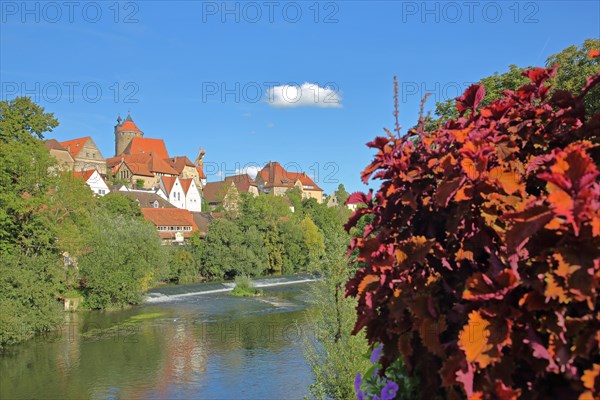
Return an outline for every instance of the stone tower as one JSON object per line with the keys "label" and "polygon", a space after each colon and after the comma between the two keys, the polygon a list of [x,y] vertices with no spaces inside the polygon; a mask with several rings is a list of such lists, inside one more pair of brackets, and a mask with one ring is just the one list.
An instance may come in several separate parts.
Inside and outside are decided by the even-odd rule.
{"label": "stone tower", "polygon": [[117,119],[117,124],[114,128],[115,138],[115,157],[123,153],[134,137],[143,137],[143,132],[136,126],[131,117],[129,113],[123,122],[120,116]]}

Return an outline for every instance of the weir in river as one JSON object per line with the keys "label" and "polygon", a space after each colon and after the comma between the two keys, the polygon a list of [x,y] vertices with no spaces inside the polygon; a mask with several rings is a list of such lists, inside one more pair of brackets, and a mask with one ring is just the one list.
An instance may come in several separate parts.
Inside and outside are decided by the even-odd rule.
{"label": "weir in river", "polygon": [[127,398],[162,399],[273,399],[277,398],[302,399],[312,381],[310,369],[303,357],[304,341],[310,339],[311,328],[307,310],[310,305],[310,283],[316,278],[306,275],[289,277],[273,277],[257,279],[256,283],[264,292],[261,297],[241,298],[226,293],[234,287],[228,282],[166,287],[150,291],[146,305],[115,311],[67,313],[65,323],[57,331],[17,346],[0,356],[0,397],[15,399],[79,399],[84,398],[107,399]]}

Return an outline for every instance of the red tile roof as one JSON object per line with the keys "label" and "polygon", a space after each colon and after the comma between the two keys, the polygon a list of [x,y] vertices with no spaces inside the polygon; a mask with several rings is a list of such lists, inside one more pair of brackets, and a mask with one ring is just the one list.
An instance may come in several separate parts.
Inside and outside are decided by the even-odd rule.
{"label": "red tile roof", "polygon": [[192,232],[198,231],[198,228],[190,211],[184,209],[172,208],[141,208],[141,210],[145,220],[149,221],[156,226],[192,226]]}
{"label": "red tile roof", "polygon": [[169,165],[180,173],[184,170],[185,167],[193,167],[191,168],[197,167],[185,156],[177,156],[172,158],[166,159],[165,160]]}
{"label": "red tile roof", "polygon": [[187,195],[193,181],[193,178],[180,178],[180,182],[183,190],[186,195]]}
{"label": "red tile roof", "polygon": [[233,182],[237,188],[239,192],[248,192],[251,186],[257,187],[257,184],[251,179],[249,175],[245,174],[241,174],[239,175],[230,176],[225,178],[225,181],[229,182]]}
{"label": "red tile roof", "polygon": [[143,154],[135,154],[131,155],[127,154],[122,154],[118,156],[107,159],[107,166],[115,172],[118,168],[114,169],[115,166],[120,165],[121,161],[124,161],[131,171],[136,175],[149,176],[154,176],[154,173],[160,173],[172,175],[178,175],[178,172],[157,156],[141,153]]}
{"label": "red tile roof", "polygon": [[79,139],[74,139],[67,141],[60,142],[60,145],[69,151],[73,158],[76,158],[79,153],[83,148],[87,142],[87,141],[91,139],[89,136],[88,137],[78,138]]}
{"label": "red tile roof", "polygon": [[78,172],[74,172],[73,175],[74,177],[83,178],[84,181],[87,182],[96,170],[94,169],[90,170],[89,170]]}
{"label": "red tile roof", "polygon": [[133,121],[129,121],[125,120],[121,125],[117,127],[117,131],[132,131],[141,132],[141,131],[136,125]]}
{"label": "red tile roof", "polygon": [[175,183],[178,178],[177,177],[163,176],[161,179],[165,187],[167,196],[168,195],[170,195],[172,189]]}
{"label": "red tile roof", "polygon": [[285,170],[278,162],[269,162],[259,173],[259,175],[264,182],[264,187],[268,188],[271,187],[285,187],[292,188],[297,180],[299,180],[303,186],[308,186],[313,188],[306,188],[306,190],[311,190],[322,191],[322,189],[305,173],[290,172]]}
{"label": "red tile roof", "polygon": [[139,137],[134,137],[123,153],[132,155],[139,154],[143,154],[154,155],[163,160],[169,158],[163,139],[155,139]]}

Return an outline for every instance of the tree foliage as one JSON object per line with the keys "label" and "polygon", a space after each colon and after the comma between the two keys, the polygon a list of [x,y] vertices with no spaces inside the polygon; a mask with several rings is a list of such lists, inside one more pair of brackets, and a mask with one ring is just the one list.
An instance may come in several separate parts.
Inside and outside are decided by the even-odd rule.
{"label": "tree foliage", "polygon": [[[455,103],[460,117],[431,132],[421,125],[405,136],[378,137],[368,145],[378,151],[374,161],[361,173],[364,182],[371,178],[383,181],[377,193],[353,193],[348,202],[365,204],[354,213],[346,228],[351,229],[363,215],[370,215],[373,221],[350,244],[364,265],[346,285],[346,295],[358,298],[356,333],[365,328],[369,344],[383,343],[383,368],[402,356],[409,370],[421,379],[423,399],[444,396],[474,399],[597,398],[600,394],[598,287],[600,279],[600,210],[599,155],[600,113],[586,115],[585,98],[600,82],[600,72],[589,78],[581,91],[552,90],[547,82],[556,76],[556,69],[535,68],[524,72],[528,83],[481,108],[485,93],[483,85],[472,85]],[[421,139],[414,142],[407,137],[416,135]],[[600,52],[590,52],[591,56],[600,57]]]}
{"label": "tree foliage", "polygon": [[91,250],[79,259],[83,291],[87,305],[91,308],[102,308],[123,306],[129,304],[138,304],[142,299],[142,295],[150,286],[156,275],[166,274],[163,270],[165,263],[164,254],[156,228],[148,222],[130,219],[123,216],[116,216],[100,211],[93,215],[93,230],[90,239]]}

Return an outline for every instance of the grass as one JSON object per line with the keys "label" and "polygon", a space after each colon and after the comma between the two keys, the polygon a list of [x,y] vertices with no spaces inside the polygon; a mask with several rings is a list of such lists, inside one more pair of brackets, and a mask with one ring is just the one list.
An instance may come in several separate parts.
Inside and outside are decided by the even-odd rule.
{"label": "grass", "polygon": [[259,289],[257,289],[254,283],[249,276],[242,275],[235,278],[235,287],[230,293],[230,295],[238,297],[253,297],[262,294],[262,291]]}

